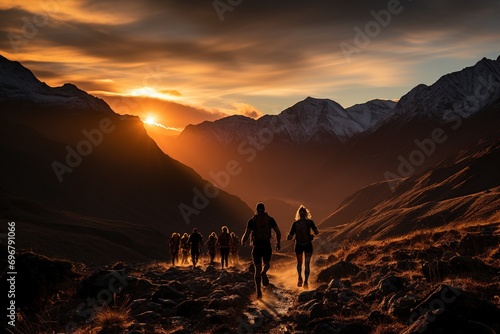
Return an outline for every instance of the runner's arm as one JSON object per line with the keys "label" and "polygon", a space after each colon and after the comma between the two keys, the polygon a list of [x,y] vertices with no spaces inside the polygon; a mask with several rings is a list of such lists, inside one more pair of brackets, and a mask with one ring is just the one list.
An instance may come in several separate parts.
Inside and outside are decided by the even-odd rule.
{"label": "runner's arm", "polygon": [[276,246],[276,250],[278,250],[279,251],[281,247],[280,248],[281,237],[281,233],[277,224],[276,223],[273,227],[274,230],[276,234],[276,241],[277,239]]}
{"label": "runner's arm", "polygon": [[316,236],[317,234],[318,236],[319,232],[314,222],[315,221],[310,220],[311,224],[311,228],[314,232]]}
{"label": "runner's arm", "polygon": [[252,230],[247,227],[243,236],[242,235],[241,243],[244,247],[246,243],[246,242],[248,239],[251,232],[251,231]]}
{"label": "runner's arm", "polygon": [[296,227],[295,221],[294,224],[293,222],[290,230],[287,236],[287,240],[292,240],[293,238],[293,234],[294,236],[296,232],[295,231],[295,225]]}

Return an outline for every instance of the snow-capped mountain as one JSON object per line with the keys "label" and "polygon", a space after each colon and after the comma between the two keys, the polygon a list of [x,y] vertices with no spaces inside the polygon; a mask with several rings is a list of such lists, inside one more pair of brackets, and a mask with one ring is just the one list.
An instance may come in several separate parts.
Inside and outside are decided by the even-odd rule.
{"label": "snow-capped mountain", "polygon": [[430,86],[422,84],[418,85],[400,99],[393,111],[394,115],[390,121],[395,120],[405,123],[415,118],[429,118],[443,122],[448,122],[457,117],[467,118],[473,115],[497,101],[500,97],[500,55],[496,60],[492,60],[484,58],[473,66],[465,68],[462,70],[445,75],[436,82]]}
{"label": "snow-capped mountain", "polygon": [[396,103],[392,101],[376,100],[361,104],[345,109],[337,102],[327,99],[319,99],[309,97],[297,103],[277,115],[266,115],[256,120],[242,116],[231,116],[212,122],[204,122],[198,125],[192,125],[187,127],[181,136],[183,138],[198,135],[212,136],[224,144],[261,136],[277,138],[282,142],[286,142],[298,146],[310,143],[324,143],[334,141],[345,142],[358,134],[374,129],[389,116],[391,111]]}
{"label": "snow-capped mountain", "polygon": [[212,122],[205,122],[201,124],[188,126],[181,135],[180,139],[193,139],[193,135],[205,138],[212,138],[223,144],[240,141],[256,137],[259,133],[264,135],[271,130],[274,139],[297,146],[301,146],[312,143],[348,142],[357,135],[374,132],[383,124],[400,126],[414,119],[436,121],[443,123],[452,121],[458,117],[467,118],[491,105],[500,99],[500,56],[496,61],[484,58],[475,65],[443,76],[435,83],[429,86],[422,84],[417,86],[401,98],[397,103],[389,100],[375,100],[345,108],[334,101],[309,97],[286,109],[278,115],[266,115],[257,120],[242,116],[231,116]]}
{"label": "snow-capped mountain", "polygon": [[347,112],[367,129],[372,129],[375,125],[379,124],[385,120],[391,113],[392,109],[396,106],[396,102],[391,100],[387,100],[375,99],[362,104],[357,104],[346,109]]}
{"label": "snow-capped mountain", "polygon": [[53,88],[38,80],[31,71],[24,67],[18,62],[11,61],[0,55],[0,104],[11,104],[19,105],[20,102],[24,105],[29,104],[42,105],[51,108],[78,111],[89,110],[108,114],[114,113],[106,102],[79,89],[74,84],[65,84],[62,86]]}

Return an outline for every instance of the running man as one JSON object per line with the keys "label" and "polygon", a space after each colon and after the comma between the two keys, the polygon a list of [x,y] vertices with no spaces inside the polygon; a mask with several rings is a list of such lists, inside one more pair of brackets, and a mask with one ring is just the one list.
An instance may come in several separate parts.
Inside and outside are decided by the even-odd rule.
{"label": "running man", "polygon": [[276,234],[276,250],[280,250],[281,233],[274,219],[266,212],[264,203],[258,203],[256,207],[256,214],[248,221],[246,229],[241,241],[241,243],[244,247],[251,233],[252,246],[253,244],[252,254],[255,272],[254,277],[257,299],[262,299],[261,283],[265,287],[269,284],[269,280],[267,276],[267,272],[270,268],[270,261],[272,253],[271,242],[272,234],[272,230],[274,230]]}

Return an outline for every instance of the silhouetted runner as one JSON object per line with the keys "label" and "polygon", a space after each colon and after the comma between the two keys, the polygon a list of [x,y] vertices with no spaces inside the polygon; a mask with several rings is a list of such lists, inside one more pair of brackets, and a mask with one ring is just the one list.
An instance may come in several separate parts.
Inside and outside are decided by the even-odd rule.
{"label": "silhouetted runner", "polygon": [[233,232],[230,233],[232,244],[231,242],[230,256],[230,260],[233,266],[239,263],[239,256],[238,252],[240,241],[236,234]]}
{"label": "silhouetted runner", "polygon": [[175,266],[175,262],[179,262],[179,258],[180,242],[181,238],[179,233],[174,232],[169,240],[168,244],[169,246],[172,259],[172,266]]}
{"label": "silhouetted runner", "polygon": [[[317,235],[319,232],[313,221],[311,219],[311,214],[304,206],[300,206],[296,214],[295,221],[292,225],[287,237],[288,241],[292,239],[295,234],[295,252],[297,260],[297,265],[298,281],[297,286],[300,287],[304,284],[304,288],[308,288],[308,280],[310,273],[310,263],[313,251],[312,241],[313,237],[311,230]],[[305,259],[304,282],[302,279],[302,272],[303,254],[305,254]]]}
{"label": "silhouetted runner", "polygon": [[182,264],[188,263],[188,256],[190,247],[189,244],[189,237],[187,233],[184,233],[182,237],[181,238],[181,246],[180,244],[182,258],[181,263]]}
{"label": "silhouetted runner", "polygon": [[193,228],[193,232],[189,237],[189,244],[191,248],[191,253],[193,269],[196,265],[198,261],[200,253],[200,247],[203,241],[203,239],[202,235],[198,232],[197,228]]}
{"label": "silhouetted runner", "polygon": [[217,237],[214,231],[209,236],[207,241],[206,244],[208,248],[208,251],[210,259],[210,264],[213,264],[215,258],[216,252]]}
{"label": "silhouetted runner", "polygon": [[228,258],[230,250],[231,244],[231,238],[229,232],[228,234],[228,229],[225,225],[221,228],[222,232],[218,237],[217,242],[220,252],[221,258],[221,267],[223,270],[224,266],[228,267]]}
{"label": "silhouetted runner", "polygon": [[[281,233],[274,219],[266,213],[264,203],[258,203],[256,207],[256,214],[248,221],[246,229],[241,241],[244,246],[251,233],[252,237],[252,246],[253,244],[252,254],[255,272],[254,278],[257,298],[261,300],[262,296],[261,285],[266,286],[269,284],[269,280],[267,276],[267,272],[270,267],[270,261],[272,253],[271,243],[272,229],[276,232],[276,250],[280,250]],[[264,267],[262,267],[262,263],[264,263]]]}

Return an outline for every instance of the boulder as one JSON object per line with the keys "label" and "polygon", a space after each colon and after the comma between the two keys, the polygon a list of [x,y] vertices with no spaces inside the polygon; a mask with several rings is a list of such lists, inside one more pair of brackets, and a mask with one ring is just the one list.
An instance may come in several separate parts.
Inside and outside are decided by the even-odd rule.
{"label": "boulder", "polygon": [[237,308],[243,306],[243,299],[241,296],[237,295],[232,295],[228,296],[225,296],[221,298],[215,298],[210,301],[208,305],[208,308],[212,309],[221,310],[226,310],[229,308]]}
{"label": "boulder", "polygon": [[470,256],[475,256],[483,254],[489,250],[493,248],[499,248],[499,236],[492,234],[475,234],[469,233],[461,239],[458,245],[458,250],[461,255]]}
{"label": "boulder", "polygon": [[482,323],[468,320],[468,319],[452,311],[444,309],[446,310],[439,310],[429,311],[417,319],[402,333],[405,334],[427,334],[442,333],[465,334],[495,334],[492,328]]}
{"label": "boulder", "polygon": [[[496,327],[500,326],[500,311],[496,306],[489,302],[474,296],[464,291],[448,285],[440,285],[419,304],[413,308],[409,318],[410,323],[416,322],[417,320],[427,322],[431,321],[434,322],[446,311],[448,316],[453,319],[463,318],[462,323],[472,321],[482,323],[488,326]],[[430,316],[426,316],[427,312],[431,312]],[[441,318],[439,323],[441,327]]]}
{"label": "boulder", "polygon": [[[21,274],[16,276],[15,281],[16,307],[20,308],[24,311],[38,311],[39,307],[44,307],[39,302],[41,298],[48,299],[50,295],[57,292],[58,285],[72,280],[80,275],[73,271],[73,264],[68,261],[48,258],[44,256],[28,252],[22,253],[16,255],[16,271]],[[9,276],[6,269],[2,274],[0,287],[6,286],[2,291],[7,291],[7,280]]]}
{"label": "boulder", "polygon": [[328,289],[341,289],[345,287],[342,282],[338,279],[333,279],[329,282],[328,287]]}
{"label": "boulder", "polygon": [[324,283],[329,283],[332,279],[336,279],[345,278],[357,275],[361,270],[361,268],[351,262],[341,261],[329,267],[324,269],[319,273],[317,278],[317,282]]}
{"label": "boulder", "polygon": [[179,304],[176,308],[176,315],[184,317],[189,318],[198,314],[205,308],[204,302],[203,302],[199,300],[186,300]]}
{"label": "boulder", "polygon": [[385,295],[391,293],[397,292],[403,290],[407,284],[406,280],[400,277],[394,275],[390,275],[380,279],[380,280],[377,285],[377,289],[383,294]]}
{"label": "boulder", "polygon": [[118,271],[101,269],[101,270],[96,271],[89,276],[83,279],[77,286],[77,294],[79,297],[84,299],[88,297],[93,298],[100,294],[106,293],[107,294],[113,294],[122,292],[124,289],[128,287],[132,280],[138,280],[127,275],[125,271]]}
{"label": "boulder", "polygon": [[162,285],[157,288],[157,289],[150,298],[154,301],[158,301],[158,299],[170,299],[174,300],[183,299],[185,298],[184,294],[180,292],[176,289],[173,287],[169,285]]}
{"label": "boulder", "polygon": [[311,291],[307,291],[301,292],[298,296],[298,302],[302,304],[303,303],[305,303],[313,299],[315,295],[316,291],[317,290],[309,290]]}

